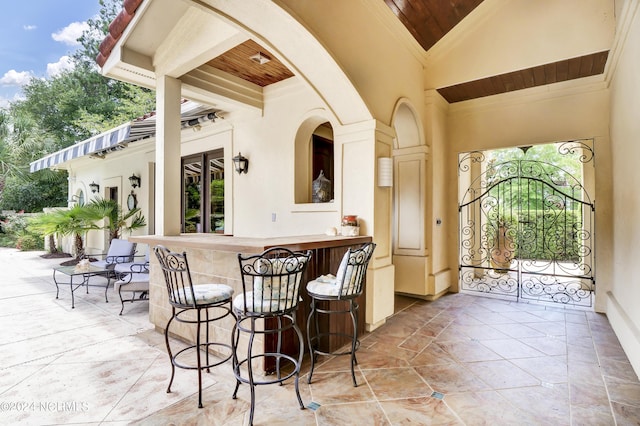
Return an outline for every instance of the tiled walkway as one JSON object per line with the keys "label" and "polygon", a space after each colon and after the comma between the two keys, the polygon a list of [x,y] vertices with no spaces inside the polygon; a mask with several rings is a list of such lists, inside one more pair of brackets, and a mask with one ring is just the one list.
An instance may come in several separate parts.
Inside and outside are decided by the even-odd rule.
{"label": "tiled walkway", "polygon": [[[358,356],[358,388],[352,386],[346,357],[324,359],[309,386],[304,376],[300,382],[303,401],[314,408],[300,410],[293,393],[293,385],[258,387],[255,423],[266,425],[380,425],[393,424],[476,425],[640,425],[640,384],[604,315],[452,294],[430,303],[404,298],[396,300],[397,314],[376,331],[363,337]],[[235,385],[230,366],[218,367],[205,376],[204,409],[197,409],[197,383],[195,373],[178,369],[171,394],[165,393],[170,371],[162,336],[146,321],[147,302],[126,305],[124,316],[118,316],[120,304],[113,290],[109,291],[110,304],[105,303],[100,289],[92,288],[87,296],[83,290],[76,293],[76,309],[71,309],[68,289],[56,300],[50,269],[61,261],[41,259],[37,254],[0,248],[2,275],[0,299],[0,424],[41,425],[59,424],[148,425],[241,425],[246,422],[249,396],[248,386],[242,385],[237,401],[230,398]]]}

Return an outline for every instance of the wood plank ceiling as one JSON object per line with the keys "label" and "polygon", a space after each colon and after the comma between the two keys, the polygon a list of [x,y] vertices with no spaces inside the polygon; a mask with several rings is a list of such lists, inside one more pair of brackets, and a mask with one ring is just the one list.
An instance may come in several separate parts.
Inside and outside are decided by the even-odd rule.
{"label": "wood plank ceiling", "polygon": [[[603,73],[608,56],[608,50],[576,58],[568,58],[564,60],[446,87],[437,88],[438,92],[450,103],[459,102],[512,91],[596,75]],[[432,47],[476,8],[484,0],[384,0],[386,4],[426,52]],[[263,87],[293,76],[292,72],[268,51],[252,40],[248,40],[208,62],[211,66]],[[259,52],[268,57],[270,61],[264,64],[260,64],[249,58]]]}
{"label": "wood plank ceiling", "polygon": [[384,0],[386,4],[426,52],[432,47],[470,13],[484,0],[451,0],[447,1],[439,0]]}
{"label": "wood plank ceiling", "polygon": [[[604,51],[576,58],[568,58],[564,60],[534,67],[441,88],[437,88],[438,92],[450,103],[458,102],[533,87],[596,75],[603,74],[609,51]],[[434,45],[479,5],[484,0],[384,0],[386,4],[425,50],[429,50]]]}
{"label": "wood plank ceiling", "polygon": [[[253,40],[247,40],[247,41],[229,50],[206,63],[211,66],[263,87],[277,82],[293,76],[292,72],[270,53]],[[261,54],[262,57],[269,60],[262,64],[250,58],[257,54]]]}
{"label": "wood plank ceiling", "polygon": [[604,51],[597,53],[569,59],[525,69],[438,89],[437,90],[449,103],[453,103],[522,89],[586,77],[603,73],[609,52]]}

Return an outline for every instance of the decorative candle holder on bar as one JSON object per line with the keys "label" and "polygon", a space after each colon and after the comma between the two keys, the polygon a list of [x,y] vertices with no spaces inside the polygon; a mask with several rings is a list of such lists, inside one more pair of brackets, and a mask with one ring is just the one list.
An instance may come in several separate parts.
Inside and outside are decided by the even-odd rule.
{"label": "decorative candle holder on bar", "polygon": [[342,217],[341,228],[341,232],[340,232],[342,236],[359,236],[359,229],[357,215],[346,215]]}

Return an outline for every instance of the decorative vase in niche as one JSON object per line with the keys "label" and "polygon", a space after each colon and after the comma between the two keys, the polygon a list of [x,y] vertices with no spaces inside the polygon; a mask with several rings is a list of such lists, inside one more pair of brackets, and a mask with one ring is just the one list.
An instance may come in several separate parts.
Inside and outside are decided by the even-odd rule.
{"label": "decorative vase in niche", "polygon": [[331,181],[325,177],[323,171],[321,170],[318,177],[313,181],[312,186],[312,199],[313,203],[318,203],[329,202],[331,199]]}

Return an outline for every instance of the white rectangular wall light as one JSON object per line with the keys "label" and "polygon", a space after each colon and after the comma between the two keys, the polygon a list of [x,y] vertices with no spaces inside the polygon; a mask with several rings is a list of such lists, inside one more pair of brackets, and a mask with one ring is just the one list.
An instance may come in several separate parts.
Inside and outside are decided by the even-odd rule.
{"label": "white rectangular wall light", "polygon": [[378,157],[378,164],[377,183],[379,187],[392,187],[393,183],[393,159],[389,157]]}

